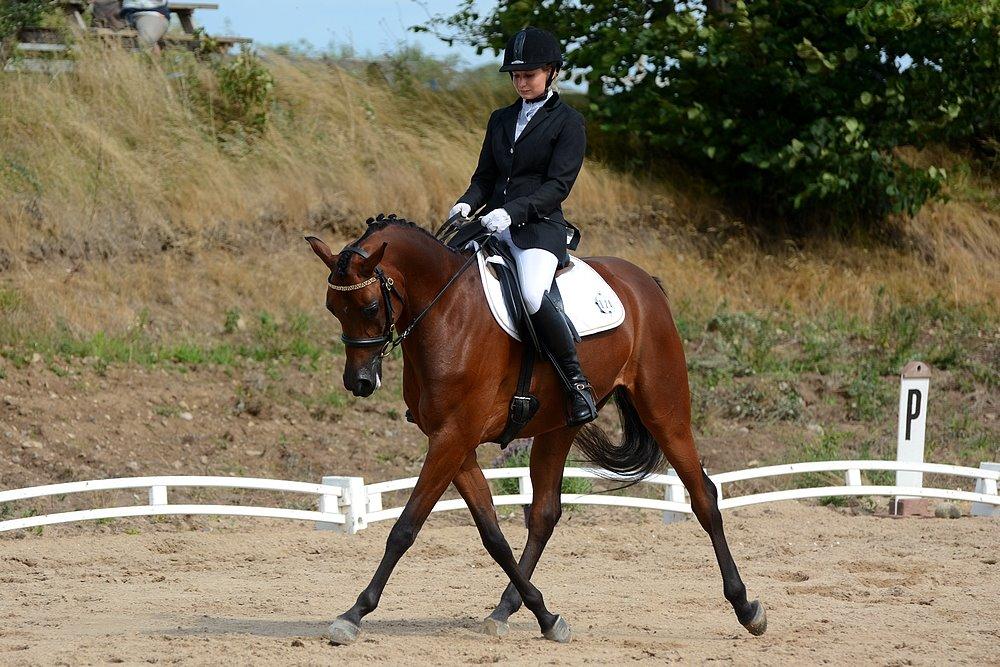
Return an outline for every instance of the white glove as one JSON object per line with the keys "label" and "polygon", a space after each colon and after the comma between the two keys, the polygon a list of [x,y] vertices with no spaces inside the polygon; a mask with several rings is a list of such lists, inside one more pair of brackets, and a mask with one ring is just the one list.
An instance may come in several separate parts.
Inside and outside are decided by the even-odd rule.
{"label": "white glove", "polygon": [[507,211],[502,208],[497,208],[482,217],[481,222],[482,226],[491,232],[495,233],[500,232],[510,227],[512,221]]}
{"label": "white glove", "polygon": [[453,207],[449,213],[448,218],[451,218],[460,213],[463,218],[469,218],[471,211],[471,207],[468,203],[460,202]]}

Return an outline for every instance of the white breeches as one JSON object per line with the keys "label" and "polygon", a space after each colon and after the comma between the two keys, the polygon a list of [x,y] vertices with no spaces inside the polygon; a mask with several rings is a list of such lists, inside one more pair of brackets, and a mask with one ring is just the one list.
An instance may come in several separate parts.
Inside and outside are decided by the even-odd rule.
{"label": "white breeches", "polygon": [[516,262],[518,274],[520,279],[522,296],[529,314],[536,314],[541,306],[543,296],[550,289],[559,261],[557,257],[547,250],[534,248],[530,249],[521,249],[513,242],[508,228],[497,234],[497,238],[509,248]]}

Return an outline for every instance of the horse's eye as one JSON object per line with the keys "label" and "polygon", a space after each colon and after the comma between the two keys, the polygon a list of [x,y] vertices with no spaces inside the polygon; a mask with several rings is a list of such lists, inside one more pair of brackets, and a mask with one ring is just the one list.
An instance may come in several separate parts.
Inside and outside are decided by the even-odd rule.
{"label": "horse's eye", "polygon": [[362,313],[367,317],[373,317],[377,314],[379,307],[378,302],[373,302],[362,308]]}

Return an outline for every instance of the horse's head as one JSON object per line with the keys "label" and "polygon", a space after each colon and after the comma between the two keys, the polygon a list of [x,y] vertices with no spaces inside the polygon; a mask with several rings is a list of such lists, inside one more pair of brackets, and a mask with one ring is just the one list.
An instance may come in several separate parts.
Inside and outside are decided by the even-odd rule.
{"label": "horse's head", "polygon": [[388,244],[384,242],[371,252],[357,245],[349,245],[336,255],[322,240],[315,237],[306,237],[314,252],[330,269],[326,299],[326,307],[341,323],[347,359],[343,377],[344,386],[356,396],[369,397],[381,384],[381,358],[393,336],[400,300],[392,279],[379,266]]}

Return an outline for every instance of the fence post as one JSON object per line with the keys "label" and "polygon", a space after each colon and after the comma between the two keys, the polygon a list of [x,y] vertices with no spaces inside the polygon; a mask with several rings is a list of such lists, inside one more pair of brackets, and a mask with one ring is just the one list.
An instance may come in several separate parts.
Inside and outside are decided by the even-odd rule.
{"label": "fence post", "polygon": [[[930,376],[930,368],[926,363],[919,361],[911,361],[903,369],[901,375],[898,422],[897,454],[896,462],[924,462],[925,429],[927,413]],[[929,504],[927,499],[902,496],[896,496],[890,504],[893,514],[901,515],[922,514]],[[923,473],[914,471],[896,471],[896,486],[922,487]]]}
{"label": "fence post", "polygon": [[[972,516],[996,516],[1000,517],[1000,506],[976,502],[978,503],[972,503],[970,511]],[[976,483],[975,492],[994,496],[998,495],[998,485],[996,480],[979,478]],[[980,462],[980,468],[985,470],[1000,471],[1000,463]]]}
{"label": "fence post", "polygon": [[[665,500],[673,502],[686,503],[685,491],[684,487],[674,470],[668,469],[666,474],[674,478],[674,480],[666,486]],[[663,511],[663,522],[666,524],[687,520],[690,518],[690,514],[683,512],[668,511]]]}
{"label": "fence post", "polygon": [[[530,477],[530,472],[518,477],[518,493],[521,494],[531,496],[533,499],[533,486]],[[525,528],[527,528],[529,521],[530,505],[522,505],[522,508]]]}
{"label": "fence post", "polygon": [[154,506],[160,506],[169,504],[168,501],[168,492],[166,486],[158,485],[150,487],[149,492],[149,505]]}
{"label": "fence post", "polygon": [[368,499],[363,478],[359,477],[339,476],[323,476],[322,484],[337,487],[342,490],[342,494],[339,498],[334,495],[323,495],[320,499],[320,512],[342,512],[346,518],[343,527],[337,524],[317,522],[316,528],[323,530],[340,530],[348,534],[354,534],[367,527],[367,503]]}

